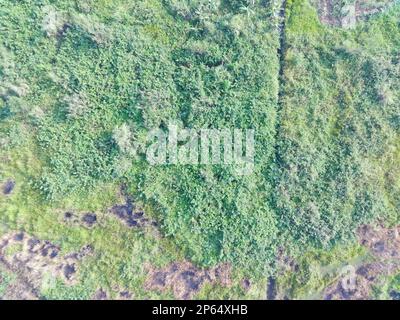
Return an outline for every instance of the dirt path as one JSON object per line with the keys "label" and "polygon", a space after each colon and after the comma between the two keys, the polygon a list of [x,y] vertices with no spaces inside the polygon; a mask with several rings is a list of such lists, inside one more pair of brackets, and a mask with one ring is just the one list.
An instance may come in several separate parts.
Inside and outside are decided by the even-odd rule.
{"label": "dirt path", "polygon": [[[284,95],[284,71],[285,63],[286,41],[286,10],[287,0],[281,0],[278,15],[279,22],[278,26],[279,40],[279,46],[277,50],[277,53],[279,61],[279,71],[278,76],[279,86],[278,93],[277,110],[278,118],[276,124],[276,138],[278,138],[279,132],[279,123],[280,125],[279,115],[282,109],[282,98]],[[267,281],[266,296],[266,300],[274,300],[277,294],[276,283],[276,279],[272,276],[270,276]],[[279,153],[276,147],[275,154],[275,158],[279,160]]]}
{"label": "dirt path", "polygon": [[[279,141],[280,127],[281,120],[280,115],[283,108],[283,98],[285,95],[285,87],[284,74],[285,64],[286,42],[286,16],[287,0],[280,0],[280,5],[278,9],[277,16],[278,22],[279,46],[277,50],[277,54],[279,61],[278,84],[277,110],[276,128],[275,135],[275,142]],[[275,147],[275,160],[280,164],[280,155],[279,148]]]}
{"label": "dirt path", "polygon": [[278,50],[279,64],[279,98],[278,103],[280,103],[280,99],[283,95],[283,79],[282,79],[284,71],[284,64],[286,44],[286,10],[287,0],[282,0],[278,16],[279,16],[279,23],[278,27],[279,37],[279,46]]}

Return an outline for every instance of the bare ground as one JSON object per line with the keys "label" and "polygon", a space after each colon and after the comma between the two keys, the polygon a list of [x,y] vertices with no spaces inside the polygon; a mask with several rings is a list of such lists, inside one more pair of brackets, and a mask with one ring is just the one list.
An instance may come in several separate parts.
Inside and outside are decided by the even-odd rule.
{"label": "bare ground", "polygon": [[[39,293],[42,282],[45,276],[50,275],[53,279],[58,278],[62,280],[67,284],[75,284],[79,266],[79,262],[88,255],[92,254],[93,248],[90,246],[84,246],[81,250],[62,256],[60,254],[60,248],[49,241],[44,240],[40,240],[20,231],[19,233],[9,233],[0,238],[0,264],[17,277],[16,282],[12,285],[16,287],[7,289],[18,299],[35,299],[39,298]],[[19,248],[14,251],[13,248]]]}
{"label": "bare ground", "polygon": [[16,184],[14,180],[10,179],[9,178],[2,186],[2,192],[4,195],[8,195],[12,194],[12,193],[14,189]]}
{"label": "bare ground", "polygon": [[368,249],[375,261],[355,267],[354,282],[354,286],[350,289],[347,287],[343,277],[331,286],[327,288],[324,295],[324,299],[345,300],[366,300],[372,298],[372,290],[375,285],[378,284],[381,278],[387,276],[394,274],[400,271],[400,226],[392,228],[386,228],[382,225],[374,227],[365,225],[358,229],[358,238],[360,243]]}
{"label": "bare ground", "polygon": [[148,290],[155,290],[160,292],[164,292],[171,289],[173,294],[176,299],[184,300],[192,299],[206,283],[217,284],[228,287],[231,286],[231,267],[227,264],[223,264],[214,268],[206,269],[202,269],[198,268],[191,263],[186,261],[178,263],[173,263],[163,268],[159,269],[148,266],[148,277],[145,283],[145,288]]}
{"label": "bare ground", "polygon": [[391,0],[385,0],[377,1],[373,2],[364,0],[358,0],[354,2],[354,5],[349,5],[349,12],[341,14],[338,13],[337,5],[338,1],[334,0],[316,0],[311,2],[313,2],[317,9],[320,20],[323,24],[336,27],[346,27],[350,26],[367,18],[373,15],[384,11],[387,6],[391,5],[395,1]]}

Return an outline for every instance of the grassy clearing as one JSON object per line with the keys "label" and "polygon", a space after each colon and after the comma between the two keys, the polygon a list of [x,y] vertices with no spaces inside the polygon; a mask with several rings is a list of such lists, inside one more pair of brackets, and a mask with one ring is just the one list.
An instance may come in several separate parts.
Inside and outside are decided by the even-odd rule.
{"label": "grassy clearing", "polygon": [[[42,297],[53,299],[84,299],[92,297],[100,287],[114,299],[121,290],[129,290],[135,298],[173,298],[172,292],[150,292],[145,290],[146,266],[163,267],[174,261],[190,260],[205,268],[227,261],[233,265],[232,288],[207,284],[199,291],[198,298],[265,298],[266,276],[275,273],[281,294],[294,298],[318,296],[322,289],[338,277],[336,272],[321,273],[321,268],[333,269],[364,256],[363,250],[354,244],[354,233],[359,225],[379,220],[391,225],[399,222],[400,194],[400,148],[398,104],[400,35],[398,6],[349,30],[328,27],[319,22],[316,9],[305,0],[287,1],[285,49],[281,100],[278,108],[279,68],[276,2],[233,0],[211,3],[207,1],[34,1],[0,1],[0,184],[12,178],[16,186],[10,195],[0,195],[0,235],[19,230],[60,245],[64,254],[77,251],[86,244],[94,245],[94,255],[85,259],[79,267],[79,284],[70,286],[57,279],[45,278],[41,290]],[[189,128],[252,128],[256,130],[256,154],[254,175],[239,178],[231,166],[151,166],[144,160],[145,138],[150,129],[167,127],[170,122]],[[123,201],[119,191],[121,184],[127,185],[129,193],[145,208],[146,216],[159,220],[162,237],[145,231],[130,229],[109,213],[110,207]],[[98,222],[93,228],[65,224],[61,218],[66,211],[96,213]],[[276,256],[280,246],[299,261],[299,271],[280,274]],[[252,283],[248,291],[241,284],[245,278]],[[140,151],[135,159],[130,156],[134,146]],[[392,280],[386,286],[397,287]],[[16,246],[9,254],[19,250]]]}

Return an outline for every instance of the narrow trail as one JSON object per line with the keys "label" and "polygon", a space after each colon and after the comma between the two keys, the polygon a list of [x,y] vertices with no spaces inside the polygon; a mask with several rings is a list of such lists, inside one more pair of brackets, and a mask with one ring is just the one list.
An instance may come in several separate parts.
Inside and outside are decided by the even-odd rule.
{"label": "narrow trail", "polygon": [[286,45],[286,8],[287,0],[282,0],[281,5],[279,12],[279,23],[278,27],[279,37],[279,47],[277,51],[279,59],[279,84],[278,103],[280,106],[281,102],[281,98],[283,95],[283,79],[282,79],[284,71],[284,60]]}
{"label": "narrow trail", "polygon": [[286,18],[287,0],[280,0],[280,5],[277,12],[278,26],[277,26],[279,41],[279,46],[277,49],[277,56],[279,61],[278,82],[277,110],[277,114],[275,136],[275,160],[277,164],[281,163],[279,149],[278,144],[280,131],[281,115],[283,108],[283,98],[285,95],[285,85],[284,81],[285,61],[285,56],[287,47],[286,30]]}
{"label": "narrow trail", "polygon": [[267,283],[267,287],[266,298],[268,300],[275,300],[277,294],[277,290],[276,279],[272,276],[271,275],[268,279]]}
{"label": "narrow trail", "polygon": [[[277,111],[278,117],[276,127],[276,141],[278,141],[279,130],[280,124],[280,119],[279,119],[282,108],[282,98],[284,95],[284,78],[283,80],[284,71],[286,43],[286,8],[287,0],[281,0],[278,14],[279,24],[278,22],[279,45],[277,50],[277,54],[279,61],[279,67],[278,80],[279,84],[277,106]],[[267,281],[266,296],[266,300],[275,300],[277,293],[277,288],[276,279],[272,276],[270,276]],[[275,159],[279,160],[279,155],[277,147],[275,150]]]}

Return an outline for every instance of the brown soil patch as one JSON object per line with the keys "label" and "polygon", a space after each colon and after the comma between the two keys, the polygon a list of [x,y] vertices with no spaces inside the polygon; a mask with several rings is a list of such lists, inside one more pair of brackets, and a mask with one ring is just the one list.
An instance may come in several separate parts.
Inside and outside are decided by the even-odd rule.
{"label": "brown soil patch", "polygon": [[317,7],[318,13],[321,23],[325,24],[326,25],[333,26],[337,27],[341,25],[340,19],[336,18],[333,13],[334,12],[333,5],[333,1],[329,0],[321,0],[317,2]]}
{"label": "brown soil patch", "polygon": [[172,290],[173,294],[176,299],[185,300],[192,299],[200,290],[205,283],[218,283],[223,286],[231,287],[231,268],[229,264],[225,264],[209,269],[202,269],[198,268],[189,262],[186,261],[181,263],[173,263],[164,268],[159,269],[148,267],[148,277],[145,283],[145,288],[148,290],[156,290],[162,292],[169,290]]}
{"label": "brown soil patch", "polygon": [[331,286],[326,289],[324,296],[325,299],[346,300],[363,300],[370,299],[373,286],[377,284],[381,277],[388,276],[400,271],[400,226],[392,228],[387,228],[380,226],[374,227],[366,225],[360,227],[357,233],[360,243],[364,246],[368,248],[375,261],[358,266],[355,272],[354,278],[355,284],[353,290],[343,288],[343,277]]}
{"label": "brown soil patch", "polygon": [[[65,283],[70,284],[76,283],[76,278],[78,270],[79,262],[88,255],[92,253],[93,249],[91,246],[85,246],[79,251],[63,256],[60,255],[60,249],[57,245],[45,240],[40,240],[25,233],[22,232],[18,233],[11,233],[3,236],[0,240],[0,263],[13,273],[17,275],[19,280],[37,296],[37,290],[41,287],[44,276],[49,275],[52,277],[62,279]],[[14,246],[18,246],[18,250],[12,250]]]}
{"label": "brown soil patch", "polygon": [[93,297],[92,296],[92,300],[108,300],[108,296],[106,292],[102,289],[98,289],[95,293]]}
{"label": "brown soil patch", "polygon": [[370,250],[375,257],[383,259],[389,259],[395,261],[400,262],[400,226],[392,228],[387,228],[380,226],[373,227],[365,225],[358,229],[357,233],[360,243],[370,249]]}
{"label": "brown soil patch", "polygon": [[99,222],[99,218],[97,214],[92,212],[78,213],[79,212],[67,211],[62,213],[62,216],[60,220],[64,223],[69,225],[82,226],[88,228],[92,228]]}
{"label": "brown soil patch", "polygon": [[131,300],[133,298],[133,294],[130,292],[126,290],[124,291],[120,291],[119,294],[118,299],[121,300]]}
{"label": "brown soil patch", "polygon": [[120,220],[127,226],[130,228],[138,227],[141,228],[149,227],[155,229],[157,232],[158,223],[154,220],[147,217],[146,216],[144,211],[127,193],[123,185],[121,188],[121,194],[125,200],[124,204],[115,205],[108,211],[115,216]]}
{"label": "brown soil patch", "polygon": [[248,291],[251,289],[251,283],[249,279],[243,279],[241,282],[241,286],[243,290],[247,292]]}
{"label": "brown soil patch", "polygon": [[[8,284],[0,298],[0,300],[39,300],[39,294],[35,288],[31,286],[28,281],[19,274],[13,270],[11,266],[7,265],[7,263],[3,261],[0,256],[0,264],[1,268],[12,274],[17,278],[12,280],[12,282]],[[3,282],[0,278],[0,284]]]}
{"label": "brown soil patch", "polygon": [[117,287],[113,287],[108,291],[102,288],[98,289],[94,294],[91,299],[94,300],[132,300],[133,298],[133,294],[127,290],[121,290],[121,289]]}
{"label": "brown soil patch", "polygon": [[88,227],[92,227],[97,222],[97,218],[96,214],[92,213],[86,213],[82,218],[82,222]]}
{"label": "brown soil patch", "polygon": [[394,263],[371,262],[363,265],[357,268],[354,277],[354,287],[350,289],[344,287],[345,280],[342,278],[333,285],[327,288],[323,299],[332,300],[367,300],[371,299],[372,289],[374,285],[378,283],[380,277],[389,275],[399,270],[399,265]]}
{"label": "brown soil patch", "polygon": [[394,3],[396,1],[390,0],[382,0],[373,2],[371,1],[360,0],[355,2],[355,6],[356,14],[357,19],[360,20],[366,17],[377,14],[384,11],[387,7]]}
{"label": "brown soil patch", "polygon": [[382,12],[395,1],[391,0],[384,0],[372,2],[361,0],[355,1],[355,3],[347,8],[352,12],[346,14],[345,10],[341,13],[339,5],[340,2],[336,0],[313,0],[312,2],[316,6],[321,23],[331,26],[338,27],[348,27],[373,15]]}
{"label": "brown soil patch", "polygon": [[12,194],[13,191],[15,187],[15,183],[16,184],[14,180],[9,179],[3,184],[2,188],[2,192],[4,195],[8,195]]}

